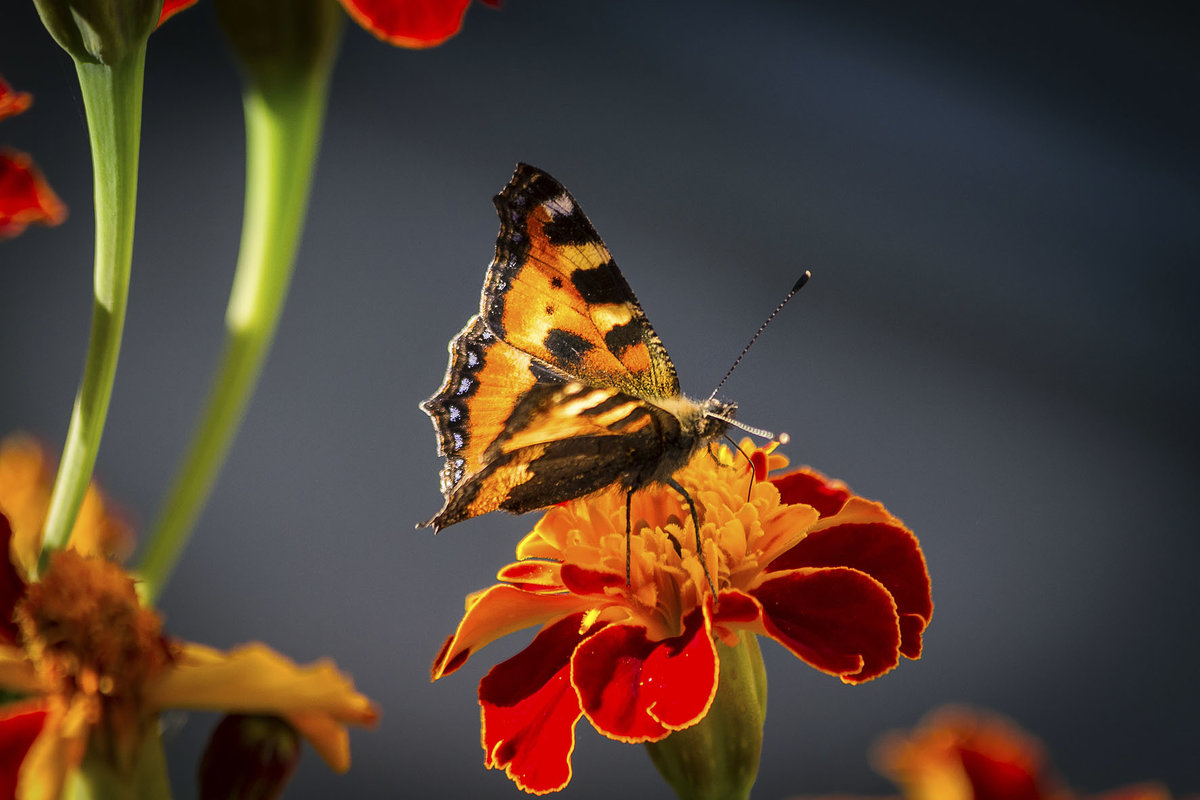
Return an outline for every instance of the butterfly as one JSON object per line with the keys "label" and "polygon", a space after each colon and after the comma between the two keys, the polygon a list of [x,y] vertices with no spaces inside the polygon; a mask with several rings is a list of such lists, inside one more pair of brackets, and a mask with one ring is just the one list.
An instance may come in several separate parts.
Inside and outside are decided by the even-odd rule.
{"label": "butterfly", "polygon": [[420,406],[431,417],[438,436],[438,453],[446,459],[441,472],[442,510],[421,525],[440,529],[500,508],[518,514],[555,505],[618,485],[626,492],[627,538],[630,504],[635,491],[654,484],[669,485],[686,500],[699,544],[699,527],[692,497],[672,476],[697,453],[726,432],[736,412],[736,403],[689,399],[682,394],[673,362],[608,250],[574,198],[557,180],[536,167],[519,163],[508,185],[493,199],[501,222],[494,258],[487,271],[479,311],[449,344],[450,362],[441,388]]}

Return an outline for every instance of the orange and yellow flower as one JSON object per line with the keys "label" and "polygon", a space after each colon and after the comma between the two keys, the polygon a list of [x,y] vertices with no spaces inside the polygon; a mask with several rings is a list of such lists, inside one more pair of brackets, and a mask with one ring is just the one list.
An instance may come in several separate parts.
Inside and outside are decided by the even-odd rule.
{"label": "orange and yellow flower", "polygon": [[29,440],[17,439],[0,446],[0,564],[0,689],[26,698],[0,708],[0,796],[42,800],[58,798],[89,752],[101,759],[118,775],[131,773],[160,710],[175,708],[275,715],[284,719],[305,737],[335,771],[349,769],[348,725],[372,725],[378,717],[374,705],[328,660],[302,667],[257,642],[224,652],[166,637],[157,613],[140,605],[133,578],[106,556],[109,533],[122,527],[103,513],[103,500],[94,494],[93,514],[82,513],[68,549],[54,553],[45,572],[34,582],[29,566],[37,563],[38,536],[18,535],[9,515],[22,526],[45,515],[45,507],[37,505],[46,488],[30,481],[45,470],[41,457]]}
{"label": "orange and yellow flower", "polygon": [[[30,224],[57,225],[66,218],[66,209],[28,155],[8,148],[0,150],[0,240],[17,236]],[[16,91],[0,76],[0,120],[21,113],[30,106],[32,99],[28,93]]]}
{"label": "orange and yellow flower", "polygon": [[[657,742],[704,719],[716,693],[720,668],[716,640],[736,647],[741,631],[768,636],[810,665],[852,684],[876,678],[896,666],[900,657],[917,658],[932,611],[929,579],[916,537],[881,505],[852,495],[845,486],[807,469],[771,476],[788,462],[781,455],[755,449],[748,465],[722,448],[712,458],[703,453],[676,476],[694,498],[701,524],[702,558],[697,555],[684,501],[668,488],[645,488],[632,497],[629,584],[626,580],[626,509],[624,492],[616,489],[551,509],[517,547],[517,561],[499,571],[500,583],[467,597],[465,616],[434,661],[434,681],[460,668],[474,652],[505,634],[536,625],[542,628],[525,650],[490,670],[479,686],[486,766],[504,769],[520,788],[537,793],[559,790],[570,781],[575,724],[584,716],[603,735],[625,742]],[[705,575],[711,576],[718,593],[715,603]]]}
{"label": "orange and yellow flower", "polygon": [[[1052,770],[1040,743],[1010,720],[995,714],[958,707],[947,707],[932,713],[911,732],[896,732],[885,736],[876,749],[875,760],[877,769],[898,784],[905,800],[1079,800],[1085,796],[1073,792]],[[1143,783],[1091,796],[1089,800],[1170,800],[1170,793],[1159,783]]]}

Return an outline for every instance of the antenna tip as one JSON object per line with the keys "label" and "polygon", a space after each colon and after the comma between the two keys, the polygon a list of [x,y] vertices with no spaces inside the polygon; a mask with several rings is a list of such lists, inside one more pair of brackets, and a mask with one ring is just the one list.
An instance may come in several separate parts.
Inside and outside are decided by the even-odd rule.
{"label": "antenna tip", "polygon": [[787,445],[790,441],[790,436],[787,432],[782,432],[776,437],[776,441],[781,445]]}
{"label": "antenna tip", "polygon": [[806,270],[797,281],[792,288],[789,294],[794,294],[800,290],[808,281],[811,277],[811,271]]}

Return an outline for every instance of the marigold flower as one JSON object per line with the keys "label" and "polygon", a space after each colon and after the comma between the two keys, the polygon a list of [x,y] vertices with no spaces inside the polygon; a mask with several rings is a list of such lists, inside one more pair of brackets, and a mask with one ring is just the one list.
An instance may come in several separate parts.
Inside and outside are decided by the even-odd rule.
{"label": "marigold flower", "polygon": [[[99,752],[119,775],[132,772],[141,742],[162,709],[177,708],[271,714],[287,719],[337,772],[349,768],[347,724],[373,725],[378,712],[329,661],[301,667],[261,644],[249,644],[225,653],[195,644],[176,642],[163,635],[158,614],[139,604],[132,577],[104,558],[69,549],[55,552],[40,582],[28,583],[11,562],[0,563],[0,599],[16,601],[0,609],[0,615],[17,623],[0,630],[0,688],[35,698],[0,710],[0,740],[38,728],[29,747],[3,753],[14,760],[0,765],[0,777],[16,774],[16,798],[57,798],[87,751]],[[0,513],[0,552],[8,552],[13,537],[7,518]]]}
{"label": "marigold flower", "polygon": [[97,753],[119,773],[128,772],[160,710],[175,708],[273,715],[282,718],[310,742],[330,767],[340,772],[349,768],[348,725],[373,725],[379,715],[370,700],[354,690],[352,681],[327,660],[301,667],[262,644],[252,643],[224,652],[166,637],[158,614],[140,604],[132,577],[108,558],[114,542],[128,541],[128,528],[112,516],[98,490],[91,487],[67,549],[55,552],[39,582],[29,581],[40,550],[39,531],[49,497],[50,474],[41,449],[29,438],[12,437],[0,444],[0,689],[27,698],[0,708],[0,797],[55,799],[88,752]]}
{"label": "marigold flower", "polygon": [[[916,537],[881,505],[852,495],[845,486],[808,469],[771,477],[787,460],[769,451],[753,450],[750,466],[722,447],[712,457],[703,453],[676,476],[696,501],[704,553],[698,558],[684,501],[669,488],[645,488],[632,496],[631,577],[626,584],[625,492],[615,489],[551,509],[517,547],[518,560],[499,571],[500,583],[467,597],[466,614],[433,663],[434,681],[460,668],[474,652],[507,633],[535,625],[542,627],[527,649],[491,669],[479,686],[486,766],[503,769],[524,790],[537,793],[559,790],[569,782],[575,725],[583,715],[603,735],[625,742],[656,742],[705,718],[720,680],[716,640],[735,647],[742,630],[771,637],[810,665],[852,684],[870,680],[895,667],[900,657],[919,658],[922,633],[932,614],[928,574]],[[706,569],[719,593],[715,603],[708,588]]]}
{"label": "marigold flower", "polygon": [[[460,31],[470,0],[340,0],[347,13],[361,26],[379,38],[391,44],[408,48],[426,48],[441,44]],[[483,0],[487,5],[498,6],[500,0]]]}
{"label": "marigold flower", "polygon": [[[66,218],[66,207],[59,199],[27,154],[6,148],[0,151],[0,240],[17,236],[30,224],[58,225]],[[16,92],[0,75],[0,120],[23,112],[32,104],[32,96],[25,92]]]}
{"label": "marigold flower", "polygon": [[[947,707],[932,713],[911,732],[896,732],[886,735],[877,746],[874,759],[877,769],[900,786],[905,800],[1077,800],[1083,797],[1071,791],[1050,767],[1040,743],[1010,720],[995,714],[958,707]],[[1090,800],[1170,800],[1170,793],[1160,784],[1144,783],[1092,796]]]}

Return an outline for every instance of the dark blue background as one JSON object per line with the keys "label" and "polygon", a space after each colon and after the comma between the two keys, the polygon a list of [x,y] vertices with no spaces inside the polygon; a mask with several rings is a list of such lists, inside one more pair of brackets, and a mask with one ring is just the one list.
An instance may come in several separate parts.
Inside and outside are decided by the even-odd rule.
{"label": "dark blue background", "polygon": [[[1003,710],[1044,739],[1065,777],[1084,791],[1161,777],[1177,792],[1200,789],[1199,591],[1197,372],[1197,26],[1173,5],[1017,3],[970,9],[954,4],[508,2],[501,12],[472,8],[461,36],[430,52],[394,51],[350,25],[334,81],[328,125],[291,301],[244,430],[163,605],[172,634],[222,647],[258,638],[301,660],[331,654],[385,710],[378,732],[353,734],[354,769],[336,778],[310,752],[288,797],[518,796],[505,776],[481,769],[475,687],[484,670],[526,639],[492,645],[457,675],[431,686],[426,669],[472,590],[486,586],[534,518],[485,517],[434,536],[411,526],[439,508],[433,429],[415,405],[440,384],[447,341],[475,309],[498,225],[490,201],[520,159],[544,167],[571,188],[603,235],[675,359],[686,391],[704,397],[801,269],[815,278],[763,338],[725,388],[746,422],[793,434],[788,453],[883,501],[922,537],[937,606],[924,658],[863,687],[847,687],[765,644],[771,700],[757,797],[887,789],[865,761],[870,742],[949,700]],[[241,219],[244,148],[237,81],[205,1],[154,35],[148,55],[137,242],[125,346],[97,473],[144,530],[180,455],[216,358]],[[0,27],[0,74],[37,97],[29,113],[0,125],[0,141],[33,152],[73,212],[66,225],[0,244],[0,430],[29,429],[57,447],[65,432],[89,328],[92,232],[88,143],[74,71],[25,3],[8,3]],[[641,749],[603,740],[582,723],[568,798],[668,795]],[[199,714],[167,717],[178,796],[191,797],[191,766],[213,719]]]}

